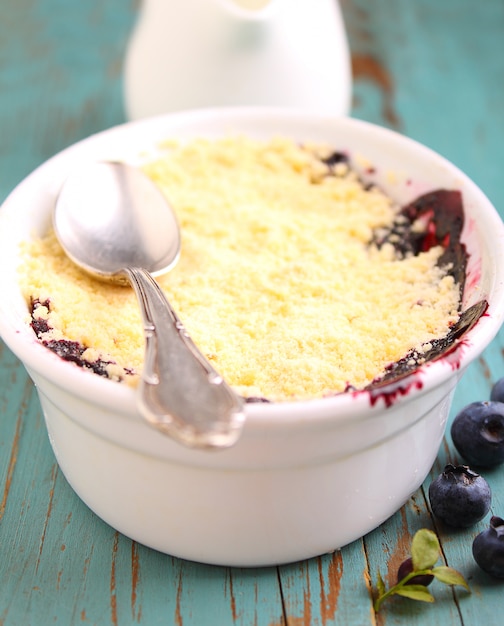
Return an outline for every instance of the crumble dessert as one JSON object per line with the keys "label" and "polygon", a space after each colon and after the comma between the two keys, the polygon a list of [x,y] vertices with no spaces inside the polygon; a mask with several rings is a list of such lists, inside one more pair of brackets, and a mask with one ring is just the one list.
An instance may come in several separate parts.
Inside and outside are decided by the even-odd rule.
{"label": "crumble dessert", "polygon": [[[167,143],[158,157],[142,167],[168,197],[181,224],[182,250],[178,265],[158,281],[197,345],[229,383],[246,398],[280,401],[321,397],[351,389],[363,389],[384,378],[398,362],[414,367],[458,321],[466,254],[459,241],[463,218],[459,193],[441,190],[418,199],[406,207],[399,207],[377,187],[365,184],[353,170],[346,155],[322,146],[300,145],[284,137],[260,142],[242,136],[214,140],[200,139],[185,143]],[[135,385],[142,368],[144,338],[139,309],[132,289],[104,283],[87,276],[68,259],[52,232],[25,243],[19,282],[32,312],[30,322],[40,341],[62,357],[101,375]],[[443,205],[449,206],[449,219],[443,219]]]}

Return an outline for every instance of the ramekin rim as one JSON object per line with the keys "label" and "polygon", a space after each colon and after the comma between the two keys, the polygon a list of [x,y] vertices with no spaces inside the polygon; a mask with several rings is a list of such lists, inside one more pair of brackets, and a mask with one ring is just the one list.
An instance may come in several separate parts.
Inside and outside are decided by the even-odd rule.
{"label": "ramekin rim", "polygon": [[[32,177],[40,174],[40,170],[73,151],[79,150],[82,145],[93,142],[96,137],[118,132],[127,127],[154,126],[166,118],[187,120],[229,116],[248,117],[271,120],[285,116],[306,123],[342,123],[372,129],[396,140],[414,144],[416,148],[440,159],[486,200],[488,206],[493,208],[492,204],[479,188],[455,165],[428,147],[395,131],[361,119],[327,115],[315,116],[297,110],[265,107],[223,107],[215,109],[193,110],[167,114],[148,119],[120,124],[90,136],[63,150],[43,163],[18,185],[8,197],[4,204],[15,194],[17,189]],[[132,417],[136,416],[136,409],[131,407],[134,389],[80,370],[73,364],[65,362],[39,343],[34,336],[21,344],[17,341],[24,336],[22,330],[5,323],[0,314],[0,333],[9,347],[28,369],[36,370],[52,382],[65,388],[67,392],[86,397],[93,393],[103,397],[102,393],[110,393],[114,388],[113,398],[106,402],[107,406],[120,406],[122,412]],[[258,423],[271,420],[285,423],[286,427],[299,419],[300,414],[306,414],[306,419],[314,420],[313,412],[324,409],[321,413],[325,416],[329,411],[332,421],[344,418],[332,409],[342,406],[344,415],[351,415],[353,419],[368,407],[372,411],[380,409],[379,403],[372,405],[366,396],[367,392],[346,392],[329,397],[307,400],[300,400],[277,403],[247,403],[247,418]],[[504,318],[504,287],[501,283],[498,301],[489,303],[489,311],[466,336],[464,348],[465,352],[460,358],[460,368],[464,370],[465,364],[475,359],[497,333]],[[444,358],[420,367],[415,374],[422,376],[423,386],[415,394],[420,394],[441,383],[453,374],[453,366]],[[62,377],[70,377],[70,381],[66,380],[63,386],[60,382]],[[398,397],[396,402],[405,402],[405,397]]]}

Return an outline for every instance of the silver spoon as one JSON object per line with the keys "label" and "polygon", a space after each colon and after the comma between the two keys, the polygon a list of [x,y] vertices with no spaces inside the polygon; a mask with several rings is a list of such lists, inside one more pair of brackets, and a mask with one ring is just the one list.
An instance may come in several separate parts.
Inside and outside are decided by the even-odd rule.
{"label": "silver spoon", "polygon": [[101,279],[133,286],[140,305],[146,341],[144,365],[138,392],[139,410],[151,425],[185,445],[200,448],[226,448],[237,441],[244,423],[243,401],[208,362],[195,345],[153,277],[169,270],[177,263],[180,251],[180,235],[178,223],[166,199],[158,188],[140,169],[118,162],[96,162],[76,170],[64,182],[54,207],[53,222],[56,235],[67,255],[79,266],[90,274]]}

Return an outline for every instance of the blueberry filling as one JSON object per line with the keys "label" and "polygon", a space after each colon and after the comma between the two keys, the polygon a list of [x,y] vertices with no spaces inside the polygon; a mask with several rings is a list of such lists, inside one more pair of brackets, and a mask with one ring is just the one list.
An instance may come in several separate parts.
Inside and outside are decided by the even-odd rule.
{"label": "blueberry filling", "polygon": [[79,367],[90,370],[95,373],[103,377],[110,378],[109,374],[106,367],[116,362],[99,359],[91,362],[83,358],[83,354],[88,349],[79,342],[62,339],[47,339],[44,335],[53,329],[45,319],[37,316],[36,313],[37,309],[42,306],[50,310],[50,301],[48,300],[41,302],[37,299],[31,300],[31,326],[40,342],[47,348],[64,360],[75,363]]}
{"label": "blueberry filling", "polygon": [[[442,246],[444,251],[438,262],[440,267],[447,268],[447,273],[452,276],[462,292],[465,282],[467,259],[467,251],[460,239],[464,223],[464,218],[462,198],[460,191],[439,189],[419,197],[401,209],[391,227],[375,232],[372,243],[379,248],[386,243],[392,244],[398,257],[403,258],[409,254],[417,255],[430,249],[435,246]],[[423,226],[420,230],[415,226],[420,222]]]}
{"label": "blueberry filling", "polygon": [[[402,258],[410,254],[417,255],[430,249],[435,246],[442,246],[444,250],[437,264],[453,277],[462,295],[465,282],[468,255],[465,247],[460,238],[464,223],[462,196],[458,191],[440,189],[421,196],[402,208],[391,227],[375,232],[372,243],[380,248],[386,243],[392,244],[398,257]],[[488,306],[487,301],[480,301],[461,313],[458,321],[453,324],[446,336],[430,341],[427,348],[419,350],[414,349],[398,361],[387,366],[383,375],[372,382],[367,388],[371,389],[391,382],[408,375],[423,363],[437,359],[449,352],[465,333],[470,330],[485,312]],[[422,229],[415,228],[419,221],[423,225]]]}
{"label": "blueberry filling", "polygon": [[338,151],[334,151],[328,156],[321,161],[331,168],[338,164],[349,164],[349,158],[347,154],[343,152]]}
{"label": "blueberry filling", "polygon": [[461,313],[459,319],[450,329],[444,337],[430,341],[428,350],[422,351],[412,349],[407,355],[396,362],[390,364],[385,367],[385,373],[380,377],[375,379],[366,389],[373,389],[384,385],[408,375],[422,364],[433,361],[448,353],[453,348],[463,335],[467,333],[476,323],[485,312],[488,305],[486,301],[480,301]]}

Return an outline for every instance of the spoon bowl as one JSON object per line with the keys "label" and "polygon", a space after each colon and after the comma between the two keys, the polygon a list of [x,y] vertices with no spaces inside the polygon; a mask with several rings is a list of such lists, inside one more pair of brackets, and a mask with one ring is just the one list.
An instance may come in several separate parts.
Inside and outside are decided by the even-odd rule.
{"label": "spoon bowl", "polygon": [[153,277],[168,271],[176,264],[180,253],[180,231],[176,217],[165,197],[153,182],[137,168],[124,163],[103,161],[88,164],[72,173],[62,186],[53,210],[53,223],[56,235],[65,252],[78,266],[97,278],[133,286],[142,312],[146,345],[144,367],[139,385],[138,402],[140,411],[150,424],[183,444],[196,448],[228,447],[237,441],[244,422],[243,401],[211,366],[193,342]]}
{"label": "spoon bowl", "polygon": [[82,166],[69,176],[62,187],[55,206],[53,221],[56,234],[67,255],[78,265],[92,275],[106,280],[129,284],[123,268],[130,266],[143,268],[154,276],[167,272],[177,263],[180,252],[180,231],[176,217],[162,193],[139,169],[125,163],[98,161]]}

